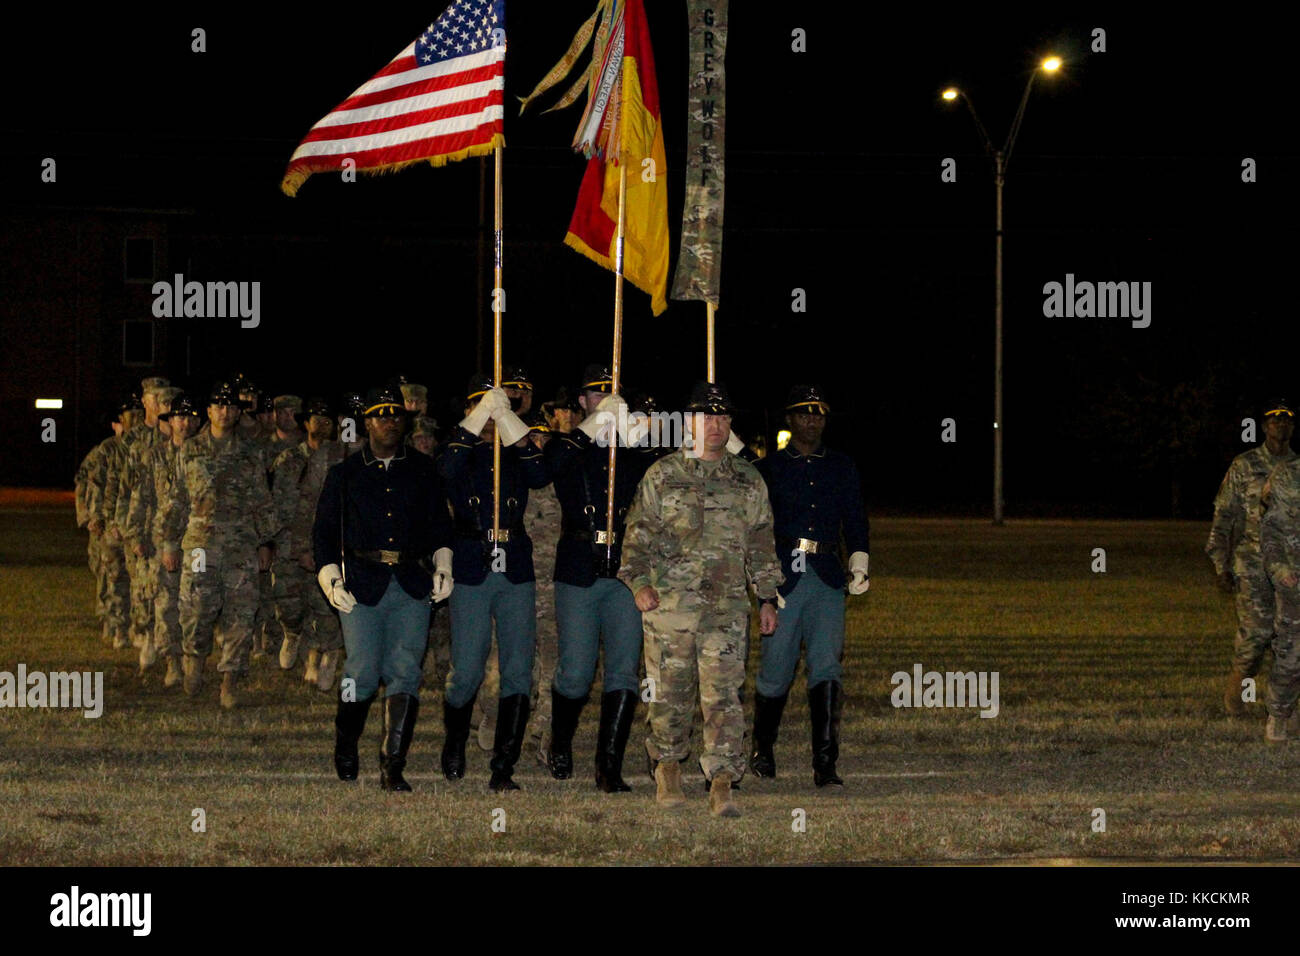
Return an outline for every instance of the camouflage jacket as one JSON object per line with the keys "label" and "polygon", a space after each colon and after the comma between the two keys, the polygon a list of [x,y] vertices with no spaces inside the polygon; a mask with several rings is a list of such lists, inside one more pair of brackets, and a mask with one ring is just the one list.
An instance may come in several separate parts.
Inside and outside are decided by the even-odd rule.
{"label": "camouflage jacket", "polygon": [[525,513],[525,523],[534,545],[533,558],[536,581],[549,583],[553,580],[556,553],[555,544],[559,539],[561,531],[561,507],[552,484],[531,491]]}
{"label": "camouflage jacket", "polygon": [[[158,486],[169,487],[176,467],[176,449],[169,436],[165,436],[155,430],[156,437],[152,439],[142,438],[133,448],[129,465],[130,493],[121,497],[128,499],[126,515],[121,526],[125,540],[156,543],[156,520],[158,505],[161,500]],[[163,474],[157,472],[161,467]]]}
{"label": "camouflage jacket", "polygon": [[1263,567],[1273,580],[1289,571],[1300,574],[1300,458],[1293,457],[1275,467],[1264,483],[1261,493],[1260,548]]}
{"label": "camouflage jacket", "polygon": [[125,541],[134,541],[130,516],[133,499],[141,493],[147,482],[146,470],[149,455],[154,447],[169,440],[168,436],[163,435],[159,426],[137,425],[123,436],[120,460],[116,466],[112,480],[115,485],[110,497],[113,509],[112,520]]}
{"label": "camouflage jacket", "polygon": [[285,561],[296,561],[305,556],[310,561],[313,551],[312,529],[319,497],[328,469],[344,459],[343,448],[338,442],[327,441],[314,451],[305,440],[281,452],[273,462],[271,491],[280,530],[277,540],[276,558]]}
{"label": "camouflage jacket", "polygon": [[178,489],[180,482],[180,451],[171,441],[155,447],[151,455],[151,466],[153,486],[154,508],[149,527],[150,538],[157,550],[176,551],[179,543],[174,540],[168,543],[164,521],[164,513],[170,511],[171,517],[183,530],[188,520],[188,503],[177,501]]}
{"label": "camouflage jacket", "polygon": [[104,523],[106,527],[111,515],[106,506],[108,479],[111,472],[116,468],[117,460],[121,453],[121,437],[113,435],[105,439],[88,454],[83,466],[86,470],[85,479],[85,506],[87,523],[97,520]]}
{"label": "camouflage jacket", "polygon": [[279,527],[266,478],[262,458],[255,445],[236,433],[218,441],[209,430],[192,438],[179,451],[175,489],[159,517],[164,549],[188,551],[197,547],[213,550],[229,550],[234,556],[255,554],[257,546],[275,540]]}
{"label": "camouflage jacket", "polygon": [[93,447],[83,459],[75,475],[74,494],[77,527],[87,527],[91,516],[90,509],[93,491],[92,476],[100,466],[102,457],[106,452],[107,442],[101,442]]}
{"label": "camouflage jacket", "polygon": [[1261,494],[1265,481],[1276,465],[1296,459],[1296,454],[1288,447],[1282,456],[1274,456],[1262,444],[1234,458],[1224,478],[1214,500],[1214,515],[1208,540],[1205,549],[1214,565],[1216,575],[1231,569],[1234,573],[1258,573],[1260,569],[1260,524]]}
{"label": "camouflage jacket", "polygon": [[772,513],[766,485],[753,465],[730,453],[713,463],[678,452],[664,457],[649,468],[641,482],[628,517],[619,577],[635,593],[647,584],[658,591],[661,610],[704,610],[709,606],[746,604],[748,583],[760,599],[773,599],[784,578],[775,551]]}

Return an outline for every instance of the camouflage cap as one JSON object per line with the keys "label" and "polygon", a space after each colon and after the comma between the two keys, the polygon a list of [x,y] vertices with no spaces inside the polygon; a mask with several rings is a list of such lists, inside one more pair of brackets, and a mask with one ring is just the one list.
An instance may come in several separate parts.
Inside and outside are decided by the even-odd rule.
{"label": "camouflage cap", "polygon": [[731,415],[735,410],[725,387],[720,384],[702,381],[696,383],[691,392],[689,401],[683,411],[688,412],[700,412],[721,415]]}
{"label": "camouflage cap", "polygon": [[272,406],[274,410],[290,409],[296,413],[301,412],[303,405],[302,399],[298,396],[290,394],[282,394],[274,398]]}
{"label": "camouflage cap", "polygon": [[180,396],[184,394],[184,390],[175,386],[168,386],[158,390],[155,394],[159,403],[172,403]]}
{"label": "camouflage cap", "polygon": [[436,437],[438,424],[434,418],[428,416],[420,415],[415,417],[414,422],[414,426],[411,432],[411,437],[427,436],[432,437]]}
{"label": "camouflage cap", "polygon": [[404,383],[400,385],[400,390],[403,397],[406,401],[417,400],[427,400],[428,395],[428,391],[425,385],[413,383]]}
{"label": "camouflage cap", "polygon": [[787,398],[786,411],[805,414],[825,415],[829,414],[829,406],[825,399],[823,391],[817,385],[796,385],[791,389]]}
{"label": "camouflage cap", "polygon": [[153,376],[142,379],[141,384],[141,395],[156,394],[163,389],[169,387],[170,383],[165,377],[157,376]]}
{"label": "camouflage cap", "polygon": [[1275,415],[1286,417],[1294,419],[1295,413],[1293,406],[1284,398],[1278,397],[1267,403],[1265,407],[1264,417]]}

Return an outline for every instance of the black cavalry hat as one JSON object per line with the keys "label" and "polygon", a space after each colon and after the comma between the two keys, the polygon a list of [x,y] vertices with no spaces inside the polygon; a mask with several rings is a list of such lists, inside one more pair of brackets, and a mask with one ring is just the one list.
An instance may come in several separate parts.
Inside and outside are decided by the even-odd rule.
{"label": "black cavalry hat", "polygon": [[825,415],[829,414],[829,406],[820,387],[813,385],[796,385],[790,390],[787,400],[786,411],[806,414]]}
{"label": "black cavalry hat", "polygon": [[222,382],[215,384],[209,396],[209,405],[222,406],[233,406],[242,408],[247,407],[240,401],[238,388],[228,382]]}
{"label": "black cavalry hat", "polygon": [[580,386],[580,391],[593,391],[608,393],[612,392],[613,378],[609,366],[596,363],[592,363],[585,366]]}
{"label": "black cavalry hat", "polygon": [[1284,398],[1278,398],[1274,399],[1266,404],[1264,414],[1264,418],[1273,415],[1285,416],[1294,419],[1295,415],[1294,407]]}
{"label": "black cavalry hat", "polygon": [[143,405],[139,393],[135,392],[128,392],[124,397],[118,407],[118,414],[136,410],[143,411]]}
{"label": "black cavalry hat", "polygon": [[399,388],[389,385],[371,389],[367,394],[365,401],[365,408],[361,411],[365,417],[407,415],[405,403]]}
{"label": "black cavalry hat", "polygon": [[325,398],[318,396],[313,396],[308,399],[301,412],[296,413],[295,417],[301,423],[305,423],[311,416],[322,416],[333,419],[334,415],[333,408]]}
{"label": "black cavalry hat", "polygon": [[179,416],[191,416],[197,418],[202,417],[201,409],[195,404],[193,399],[187,394],[182,394],[173,400],[170,412],[159,414],[161,419],[169,419]]}
{"label": "black cavalry hat", "polygon": [[725,388],[721,384],[702,381],[696,383],[691,392],[689,401],[684,411],[689,412],[699,412],[722,415],[731,415],[735,409]]}

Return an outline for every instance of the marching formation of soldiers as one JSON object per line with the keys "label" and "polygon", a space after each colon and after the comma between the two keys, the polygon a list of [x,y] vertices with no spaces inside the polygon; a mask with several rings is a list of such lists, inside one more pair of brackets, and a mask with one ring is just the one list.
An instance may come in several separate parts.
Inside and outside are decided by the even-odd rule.
{"label": "marching formation of soldiers", "polygon": [[[837,789],[846,593],[868,589],[868,522],[856,466],[821,443],[830,408],[818,387],[795,386],[785,408],[790,443],[760,459],[730,430],[734,407],[724,387],[701,381],[680,410],[676,440],[649,395],[629,407],[606,367],[589,365],[577,385],[534,411],[532,382],[522,369],[509,369],[499,388],[484,374],[468,381],[462,420],[440,438],[424,386],[403,380],[331,403],[289,395],[265,397],[241,375],[213,387],[204,400],[153,376],[120,405],[112,434],[88,453],[77,475],[77,522],[87,529],[104,642],[137,651],[140,678],[198,697],[214,651],[223,709],[236,708],[251,660],[266,659],[324,693],[337,694],[334,761],[340,780],[358,778],[358,748],[372,705],[381,711],[380,786],[409,792],[403,773],[418,718],[422,682],[441,693],[444,737],[439,765],[449,781],[468,775],[466,745],[476,724],[493,791],[519,790],[512,774],[525,746],[556,780],[574,775],[574,731],[599,679],[595,783],[605,793],[627,792],[623,760],[640,700],[648,703],[646,755],[659,807],[682,806],[681,764],[689,758],[696,715],[703,719],[701,763],[714,816],[739,816],[733,789],[747,770],[764,779],[776,776],[773,746],[801,652],[805,652],[814,784]],[[762,640],[750,749],[742,695],[754,607]]]}
{"label": "marching formation of soldiers", "polygon": [[1234,458],[1215,497],[1213,522],[1206,548],[1222,590],[1235,596],[1238,629],[1234,641],[1233,663],[1224,689],[1224,706],[1230,716],[1243,716],[1246,702],[1254,700],[1254,680],[1270,650],[1273,658],[1266,702],[1268,716],[1265,739],[1274,743],[1300,738],[1300,589],[1300,460],[1290,446],[1297,414],[1289,402],[1280,399],[1267,404],[1262,417],[1264,442]]}

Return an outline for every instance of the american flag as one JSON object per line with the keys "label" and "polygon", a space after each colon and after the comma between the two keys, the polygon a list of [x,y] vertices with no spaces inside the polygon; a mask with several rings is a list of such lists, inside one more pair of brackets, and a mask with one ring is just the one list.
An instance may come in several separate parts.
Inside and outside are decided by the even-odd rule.
{"label": "american flag", "polygon": [[345,159],[353,159],[357,171],[375,172],[391,171],[422,160],[435,165],[490,152],[497,145],[503,145],[503,113],[505,41],[505,0],[455,0],[422,34],[370,80],[314,125],[292,156],[280,188],[291,197],[312,173],[341,171]]}

